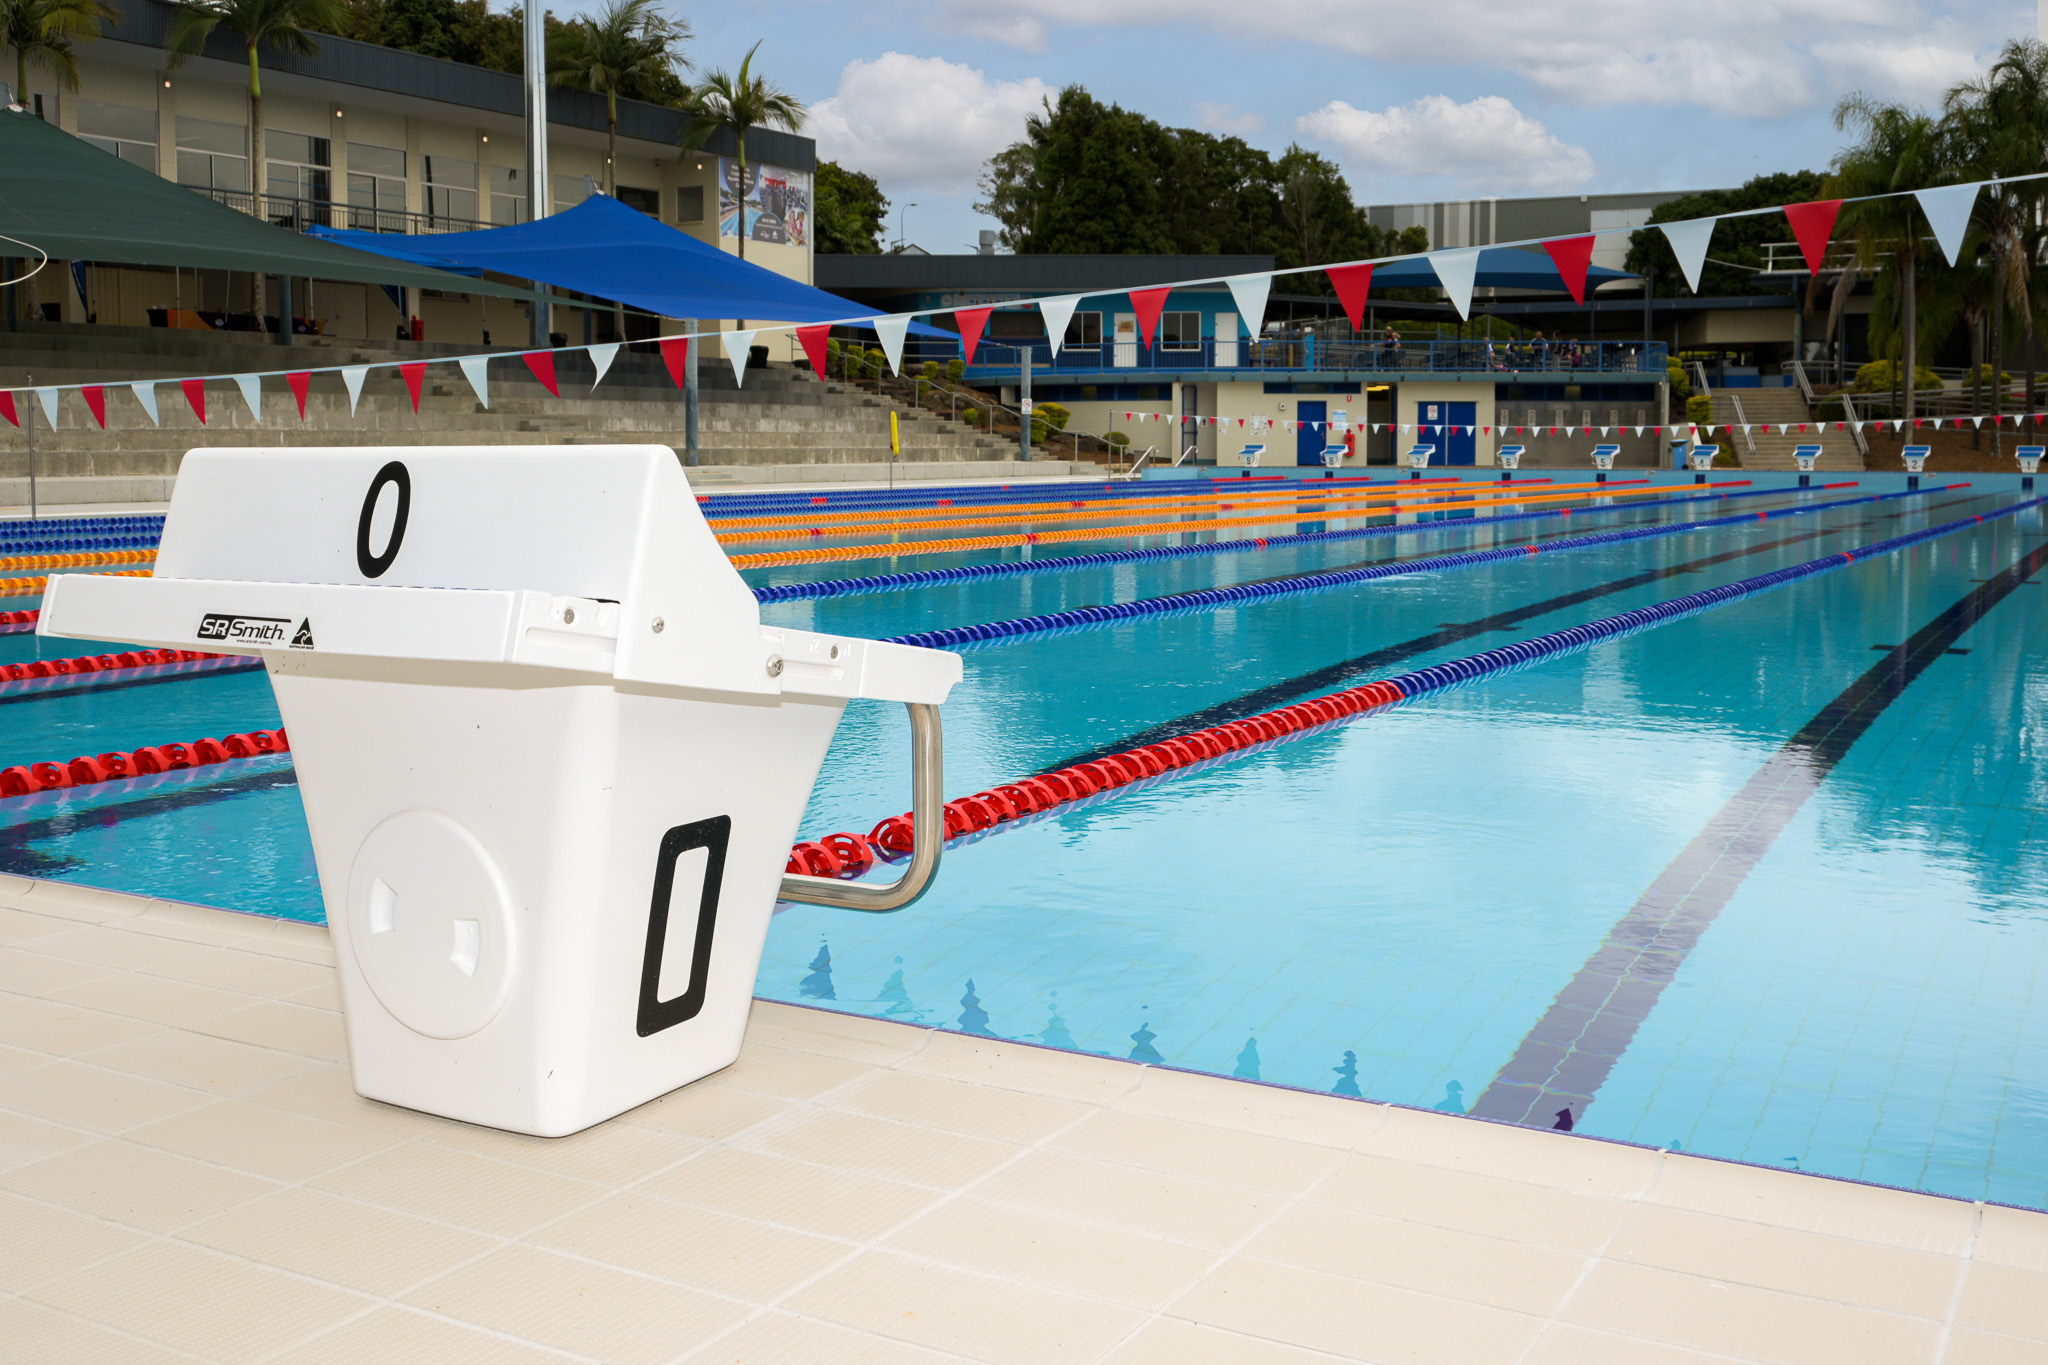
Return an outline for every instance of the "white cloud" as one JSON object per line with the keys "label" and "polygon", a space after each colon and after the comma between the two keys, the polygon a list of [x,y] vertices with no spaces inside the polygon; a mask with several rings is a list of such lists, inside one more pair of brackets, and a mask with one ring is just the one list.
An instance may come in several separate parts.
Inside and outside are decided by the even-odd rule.
{"label": "white cloud", "polygon": [[1336,148],[1344,165],[1363,181],[1386,176],[1447,176],[1472,188],[1490,190],[1562,191],[1583,184],[1597,173],[1592,157],[1584,148],[1567,143],[1501,96],[1483,96],[1462,104],[1440,95],[1434,95],[1375,113],[1337,100],[1295,122],[1298,132]]}
{"label": "white cloud", "polygon": [[962,64],[889,52],[871,61],[853,61],[844,68],[836,94],[813,105],[807,131],[817,138],[819,156],[877,177],[892,196],[919,190],[952,193],[971,192],[983,164],[993,154],[1021,138],[1025,121],[1054,90],[1039,79],[990,83],[983,72]]}
{"label": "white cloud", "polygon": [[[1852,88],[1883,98],[1925,102],[1982,65],[1956,23],[1928,18],[1921,0],[1695,0],[1681,8],[1635,0],[1433,0],[1269,0],[1253,6],[1238,0],[1008,0],[999,29],[989,29],[984,0],[932,0],[948,24],[1044,52],[1050,28],[1201,28],[1265,46],[1302,42],[1384,61],[1426,53],[1432,62],[1499,67],[1561,101],[1594,108],[1621,104],[1692,105],[1739,117],[1771,117],[1826,101]],[[1987,47],[1998,36],[1985,27]]]}
{"label": "white cloud", "polygon": [[1254,112],[1238,112],[1233,104],[1225,103],[1196,102],[1196,128],[1216,133],[1242,135],[1262,131],[1266,121],[1264,115]]}

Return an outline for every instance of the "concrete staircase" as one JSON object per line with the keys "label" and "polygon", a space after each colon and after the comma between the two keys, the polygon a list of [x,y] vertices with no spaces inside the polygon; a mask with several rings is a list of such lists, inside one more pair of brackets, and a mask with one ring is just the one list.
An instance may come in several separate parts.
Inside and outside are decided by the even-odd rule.
{"label": "concrete staircase", "polygon": [[[488,408],[452,364],[429,369],[417,413],[395,364],[472,352],[420,342],[373,346],[322,341],[288,349],[247,336],[135,328],[27,326],[0,336],[0,385],[105,383],[108,423],[102,432],[77,391],[63,394],[57,432],[38,422],[37,462],[40,475],[53,478],[150,479],[173,475],[184,451],[196,445],[384,445],[657,443],[684,449],[685,401],[658,356],[622,352],[595,391],[593,365],[581,352],[557,355],[559,397],[549,395],[514,354],[490,364]],[[1060,459],[1018,466],[1014,441],[784,365],[752,370],[741,388],[722,358],[700,365],[700,482],[831,480],[851,474],[879,478],[889,459],[889,414],[896,411],[903,447],[897,462],[948,477],[1079,472]],[[264,380],[262,422],[254,420],[237,386],[226,377],[206,383],[207,424],[202,425],[173,384],[156,389],[161,425],[152,424],[126,382],[139,378],[284,369],[294,366],[373,365],[354,413],[339,375],[315,375],[303,421],[282,378]],[[25,434],[0,424],[0,482],[27,473]]]}
{"label": "concrete staircase", "polygon": [[[1748,423],[1752,428],[1747,441],[1739,430],[1731,432],[1733,448],[1744,468],[1764,470],[1796,470],[1793,453],[1798,445],[1819,443],[1823,448],[1815,467],[1820,471],[1860,471],[1865,467],[1853,436],[1845,431],[1821,430],[1797,388],[1715,390],[1711,396],[1714,423],[1718,426]],[[1782,424],[1794,424],[1795,429],[1787,434],[1776,429]],[[1814,424],[1807,433],[1798,432],[1796,423]],[[1739,398],[1742,412],[1738,415],[1736,402]],[[1763,428],[1767,423],[1773,429],[1766,433]]]}

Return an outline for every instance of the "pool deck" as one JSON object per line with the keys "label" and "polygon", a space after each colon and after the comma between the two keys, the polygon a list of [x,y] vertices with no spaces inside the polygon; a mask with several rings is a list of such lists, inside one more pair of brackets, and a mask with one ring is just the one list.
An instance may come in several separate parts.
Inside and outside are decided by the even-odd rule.
{"label": "pool deck", "polygon": [[820,1362],[1113,1362],[1117,1365],[1291,1365],[1354,1359],[1390,1365],[1703,1365],[1707,1362],[1992,1365],[2048,1364],[2048,1217],[767,1003],[757,1004],[744,1056],[729,1070],[570,1139],[521,1138],[363,1101],[349,1087],[329,940],[324,929],[47,883],[0,877],[0,1357],[21,1362]]}

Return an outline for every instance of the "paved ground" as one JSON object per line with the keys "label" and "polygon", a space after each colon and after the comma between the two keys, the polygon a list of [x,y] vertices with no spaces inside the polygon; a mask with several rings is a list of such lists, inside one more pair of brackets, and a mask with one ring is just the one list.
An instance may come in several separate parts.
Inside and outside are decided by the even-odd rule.
{"label": "paved ground", "polygon": [[757,1004],[745,1055],[733,1068],[572,1139],[514,1137],[359,1100],[348,1084],[329,942],[323,929],[0,877],[0,1356],[11,1362],[820,1362],[1113,1362],[1117,1365],[1300,1365],[1344,1359],[1394,1365],[1703,1365],[1707,1362],[2024,1365],[2048,1362],[2048,1217],[781,1006]]}

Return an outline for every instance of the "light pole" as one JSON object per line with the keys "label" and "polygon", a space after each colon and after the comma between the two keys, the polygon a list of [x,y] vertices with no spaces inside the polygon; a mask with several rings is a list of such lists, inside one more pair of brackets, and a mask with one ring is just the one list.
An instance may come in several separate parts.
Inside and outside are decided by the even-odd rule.
{"label": "light pole", "polygon": [[[549,172],[547,134],[545,0],[523,0],[523,27],[527,190],[530,222],[549,215]],[[551,320],[546,286],[536,281],[534,285],[531,344],[540,349],[550,345]]]}
{"label": "light pole", "polygon": [[907,209],[919,206],[914,202],[899,206],[899,231],[896,246],[899,252],[905,244],[905,234]]}

